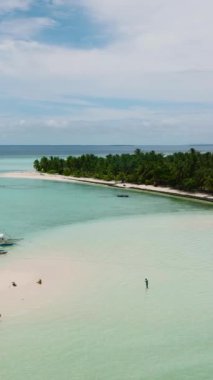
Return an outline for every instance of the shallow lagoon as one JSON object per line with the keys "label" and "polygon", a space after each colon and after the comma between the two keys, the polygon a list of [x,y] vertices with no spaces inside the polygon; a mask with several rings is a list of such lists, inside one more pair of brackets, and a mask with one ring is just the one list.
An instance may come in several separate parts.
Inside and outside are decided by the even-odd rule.
{"label": "shallow lagoon", "polygon": [[[146,215],[182,213],[184,214],[194,212],[195,214],[205,212],[212,213],[212,204],[203,203],[164,196],[105,187],[101,186],[85,184],[63,183],[42,180],[16,179],[0,178],[0,212],[1,216],[0,223],[0,231],[9,233],[14,236],[26,238],[28,234],[32,234],[41,231],[58,226],[74,224],[81,222],[96,220],[101,220],[114,217],[124,217],[134,215]],[[129,194],[130,198],[118,198],[117,194]]]}
{"label": "shallow lagoon", "polygon": [[[0,265],[5,267],[20,260],[58,260],[59,269],[57,281],[62,283],[60,264],[68,259],[77,270],[75,281],[68,278],[62,293],[42,308],[29,308],[28,312],[2,318],[0,326],[0,337],[3,350],[0,360],[1,378],[7,380],[29,378],[33,380],[41,379],[104,380],[178,380],[182,379],[205,380],[212,379],[213,334],[211,317],[213,310],[212,294],[213,282],[211,270],[212,260],[213,227],[212,206],[168,197],[130,192],[130,198],[116,198],[118,190],[95,186],[36,181],[1,179],[1,229],[24,239],[17,248],[13,249]],[[150,279],[150,289],[146,292],[144,284],[145,276]]]}

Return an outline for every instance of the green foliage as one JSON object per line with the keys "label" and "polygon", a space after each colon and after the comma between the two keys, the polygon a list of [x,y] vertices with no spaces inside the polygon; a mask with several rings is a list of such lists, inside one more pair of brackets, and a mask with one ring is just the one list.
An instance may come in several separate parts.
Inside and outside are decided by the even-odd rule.
{"label": "green foliage", "polygon": [[34,162],[33,167],[34,165],[34,167],[37,171],[41,171],[40,163],[39,160],[36,159]]}
{"label": "green foliage", "polygon": [[66,166],[63,170],[63,175],[68,176],[72,175],[71,174],[71,172],[69,168],[67,167]]}
{"label": "green foliage", "polygon": [[134,154],[110,155],[103,158],[89,154],[78,157],[71,156],[64,159],[57,157],[43,157],[39,160],[35,160],[34,164],[34,168],[38,171],[49,173],[56,173],[68,176],[83,177],[90,177],[99,179],[110,180],[140,184],[148,184],[156,186],[169,186],[178,189],[189,191],[197,191],[213,193],[213,154],[209,152],[204,154],[198,152],[193,149],[186,153],[176,153],[172,155],[165,156],[154,152],[145,153],[137,149]]}
{"label": "green foliage", "polygon": [[57,171],[53,169],[50,169],[50,171],[49,169],[47,173],[50,174],[57,174]]}

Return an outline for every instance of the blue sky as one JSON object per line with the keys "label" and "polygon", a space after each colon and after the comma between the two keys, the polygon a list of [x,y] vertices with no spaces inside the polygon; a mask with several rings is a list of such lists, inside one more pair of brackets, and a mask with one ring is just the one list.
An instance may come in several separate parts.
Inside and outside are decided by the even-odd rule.
{"label": "blue sky", "polygon": [[213,143],[213,27],[211,17],[213,10],[212,1],[207,0],[156,0],[90,0],[0,0],[0,127],[1,137],[0,144],[46,144],[172,144]]}

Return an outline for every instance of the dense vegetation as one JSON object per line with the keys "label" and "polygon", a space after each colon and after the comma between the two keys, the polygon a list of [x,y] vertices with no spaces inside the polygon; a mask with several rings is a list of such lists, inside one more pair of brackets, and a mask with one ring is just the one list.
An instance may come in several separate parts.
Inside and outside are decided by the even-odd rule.
{"label": "dense vegetation", "polygon": [[213,193],[213,153],[208,152],[203,154],[193,149],[186,153],[176,153],[172,155],[165,156],[154,152],[145,153],[137,149],[134,154],[109,155],[105,157],[100,157],[90,154],[77,157],[71,156],[65,159],[57,157],[43,157],[39,160],[35,160],[34,166],[37,171],[48,173],[56,173],[68,176],[85,177],[92,177],[97,179],[112,180],[120,181],[139,184],[151,184],[157,186],[169,186],[180,190],[193,191],[198,190],[204,192]]}

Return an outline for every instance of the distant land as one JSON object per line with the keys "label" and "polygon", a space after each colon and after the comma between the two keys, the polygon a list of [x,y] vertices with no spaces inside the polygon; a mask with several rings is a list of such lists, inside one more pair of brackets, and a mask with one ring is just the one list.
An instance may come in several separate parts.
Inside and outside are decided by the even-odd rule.
{"label": "distant land", "polygon": [[119,145],[0,145],[0,156],[32,156],[37,157],[54,155],[59,156],[66,156],[70,155],[77,156],[84,154],[92,154],[104,156],[108,154],[112,154],[133,153],[137,148],[145,152],[153,151],[160,153],[169,154],[177,152],[186,152],[193,148],[199,151],[204,152],[213,152],[213,144],[203,144],[169,145],[145,145],[141,144],[137,145],[124,145]]}
{"label": "distant land", "polygon": [[34,161],[34,168],[41,173],[58,174],[68,176],[91,178],[107,181],[120,181],[123,183],[130,183],[140,185],[142,184],[147,185],[170,187],[174,189],[193,192],[197,192],[213,194],[213,152],[208,152],[202,153],[192,148],[187,152],[179,152],[167,155],[153,151],[147,152],[137,149],[132,154],[109,154],[105,157],[101,157],[93,154],[84,154],[78,157],[70,156],[66,158],[54,157],[43,157]]}

